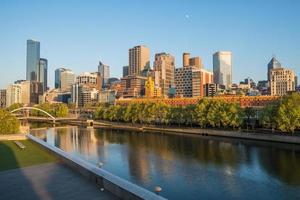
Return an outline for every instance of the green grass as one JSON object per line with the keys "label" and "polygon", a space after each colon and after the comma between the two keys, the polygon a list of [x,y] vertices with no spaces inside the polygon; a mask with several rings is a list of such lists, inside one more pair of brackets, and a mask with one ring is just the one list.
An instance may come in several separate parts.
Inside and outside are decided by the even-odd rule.
{"label": "green grass", "polygon": [[18,168],[35,165],[50,162],[56,162],[58,159],[54,156],[49,153],[37,144],[29,140],[21,140],[23,141],[19,141],[27,147],[24,149],[19,148],[14,142],[15,141],[0,141],[0,171],[1,171]]}

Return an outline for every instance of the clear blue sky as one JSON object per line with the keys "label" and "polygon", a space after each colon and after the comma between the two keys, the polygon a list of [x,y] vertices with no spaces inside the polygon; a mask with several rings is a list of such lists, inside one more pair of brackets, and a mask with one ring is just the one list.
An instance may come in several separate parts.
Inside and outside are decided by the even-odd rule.
{"label": "clear blue sky", "polygon": [[181,68],[182,62],[181,56],[184,51],[190,52],[194,56],[201,56],[206,69],[212,70],[212,53],[221,50],[228,50],[233,52],[233,78],[235,83],[250,75],[255,81],[266,79],[267,64],[274,53],[284,66],[294,69],[299,76],[300,72],[300,1],[296,0],[168,0],[108,0],[104,1],[78,0],[51,0],[47,1],[39,0],[0,0],[0,67],[1,71],[0,88],[4,88],[8,84],[18,79],[25,79],[26,65],[26,40],[32,38],[41,41],[41,57],[47,58],[49,63],[49,85],[53,88],[54,70],[63,65],[73,69],[76,74],[85,71],[96,71],[99,60],[111,66],[111,76],[121,77],[123,66],[128,64],[128,49],[136,45],[145,44],[151,49],[151,66],[155,53],[164,51],[173,54],[176,58],[176,66]]}

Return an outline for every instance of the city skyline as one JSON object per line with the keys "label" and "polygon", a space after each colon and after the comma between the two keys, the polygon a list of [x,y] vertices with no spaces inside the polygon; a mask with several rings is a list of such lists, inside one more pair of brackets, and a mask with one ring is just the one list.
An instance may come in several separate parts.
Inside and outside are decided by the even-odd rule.
{"label": "city skyline", "polygon": [[[142,4],[135,1],[128,1],[136,4],[129,11],[146,7],[151,11],[156,10],[161,15],[155,16],[140,11],[136,14],[129,13],[122,19],[124,24],[112,18],[104,17],[105,12],[115,13],[120,10],[112,7],[116,2],[100,4],[92,1],[86,4],[77,2],[66,12],[71,15],[62,15],[64,8],[69,4],[63,3],[53,12],[59,16],[52,15],[46,10],[43,16],[36,14],[25,15],[23,20],[18,19],[29,6],[16,1],[3,2],[0,11],[0,20],[3,27],[16,33],[11,35],[9,31],[2,32],[3,44],[0,48],[0,52],[3,56],[0,62],[1,69],[7,68],[6,75],[1,78],[0,87],[4,88],[9,84],[19,79],[25,79],[26,53],[26,39],[35,38],[41,43],[41,55],[48,59],[48,84],[52,89],[54,85],[54,70],[63,66],[67,66],[74,71],[77,75],[84,71],[92,72],[97,71],[97,65],[100,60],[111,67],[112,77],[122,77],[122,66],[128,65],[128,49],[138,45],[146,45],[150,50],[150,64],[152,68],[155,53],[166,52],[174,55],[176,68],[182,67],[181,53],[186,52],[201,57],[205,68],[212,71],[212,54],[218,51],[231,51],[233,55],[233,82],[237,83],[249,76],[255,80],[267,80],[267,65],[274,53],[284,67],[293,69],[299,77],[300,61],[298,47],[300,43],[298,35],[300,25],[296,11],[300,4],[295,1],[273,1],[272,6],[283,9],[288,6],[289,13],[275,14],[267,10],[269,2],[237,3],[233,1],[226,4],[205,3],[201,4],[192,0],[185,4],[177,0],[169,7],[174,8],[182,7],[181,12],[170,11],[162,14],[163,8],[167,7],[166,3],[160,3],[161,8],[155,6],[156,1]],[[135,23],[143,23],[145,30],[135,31],[127,30],[135,24],[129,22],[140,13],[145,19],[136,18]],[[169,24],[161,23],[156,24],[160,34],[155,34],[151,29],[157,20],[164,20],[167,13],[172,17]],[[223,12],[218,13],[213,17],[205,11],[199,15],[196,8],[214,8]],[[76,10],[81,14],[77,23],[88,29],[71,35],[69,31],[74,31],[76,25]],[[50,10],[54,8],[55,3],[42,3],[34,2],[31,6],[36,9],[47,4]],[[227,24],[238,27],[234,23],[239,21],[238,25],[246,29],[242,31],[237,29],[231,31],[223,26]],[[62,25],[66,24],[66,30],[59,31],[55,35],[49,28]],[[255,12],[258,16],[243,15],[241,12],[247,9],[258,8]],[[109,9],[103,9],[101,17],[88,13],[100,7]],[[228,15],[220,8],[229,8],[229,11],[240,7],[240,10]],[[107,30],[104,34],[96,27],[100,22]],[[212,23],[223,17],[227,23]],[[42,25],[35,23],[44,21],[45,29],[38,28]],[[176,31],[169,31],[177,25],[182,24]],[[123,28],[119,32],[113,33],[116,27]],[[223,29],[211,35],[211,31],[216,31],[218,27]],[[235,14],[239,14],[240,20],[234,19]],[[242,21],[248,22],[248,29]],[[30,20],[34,20],[32,24],[28,24]],[[5,19],[11,22],[6,24]],[[28,25],[25,29],[21,27]],[[118,17],[125,12],[121,12]]]}

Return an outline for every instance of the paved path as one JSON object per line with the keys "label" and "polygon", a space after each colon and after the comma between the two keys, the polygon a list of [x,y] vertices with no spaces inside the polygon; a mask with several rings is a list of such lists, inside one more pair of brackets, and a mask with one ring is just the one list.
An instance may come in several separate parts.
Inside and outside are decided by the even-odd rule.
{"label": "paved path", "polygon": [[93,199],[101,200],[118,199],[107,191],[101,191],[99,187],[89,181],[79,174],[73,171],[62,163],[50,163],[11,170],[0,172],[0,200],[16,200],[21,199],[23,200],[48,199],[70,200]]}

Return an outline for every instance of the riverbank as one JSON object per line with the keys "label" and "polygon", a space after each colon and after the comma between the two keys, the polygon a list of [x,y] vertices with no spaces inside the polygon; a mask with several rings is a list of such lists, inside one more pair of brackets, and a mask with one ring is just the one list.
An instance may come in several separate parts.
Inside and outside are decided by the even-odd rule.
{"label": "riverbank", "polygon": [[146,125],[134,125],[127,123],[121,123],[106,121],[94,121],[94,127],[99,128],[107,128],[138,131],[143,131],[143,132],[147,131],[163,133],[176,134],[194,135],[205,136],[209,136],[222,137],[242,139],[255,140],[273,142],[287,143],[296,144],[300,144],[300,137],[291,135],[281,135],[274,133],[268,133],[248,132],[221,130],[207,129],[195,128],[191,128],[183,127],[185,128],[171,127],[159,127],[151,125],[152,126]]}

